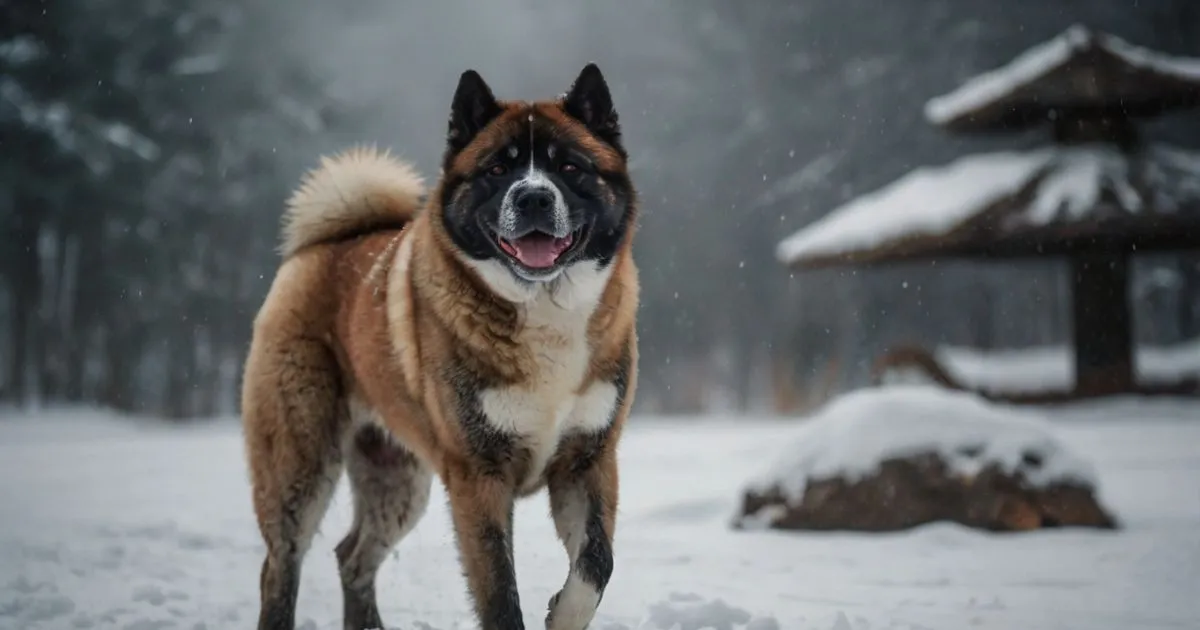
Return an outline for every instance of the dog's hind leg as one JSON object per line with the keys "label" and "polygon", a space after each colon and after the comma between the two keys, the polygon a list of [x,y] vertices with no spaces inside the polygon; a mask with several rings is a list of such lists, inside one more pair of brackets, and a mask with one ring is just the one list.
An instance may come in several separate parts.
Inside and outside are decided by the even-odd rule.
{"label": "dog's hind leg", "polygon": [[343,590],[344,630],[363,630],[383,627],[377,607],[375,588],[377,571],[391,549],[416,525],[428,505],[432,478],[431,471],[408,450],[389,436],[380,426],[367,421],[357,426],[346,447],[346,467],[353,495],[354,509],[353,526],[336,548]]}
{"label": "dog's hind leg", "polygon": [[243,389],[243,423],[255,511],[266,549],[260,577],[259,630],[293,630],[302,562],[331,498],[340,472],[342,435],[347,417],[340,394],[334,356],[319,341],[297,338],[281,343],[255,341],[250,350]]}

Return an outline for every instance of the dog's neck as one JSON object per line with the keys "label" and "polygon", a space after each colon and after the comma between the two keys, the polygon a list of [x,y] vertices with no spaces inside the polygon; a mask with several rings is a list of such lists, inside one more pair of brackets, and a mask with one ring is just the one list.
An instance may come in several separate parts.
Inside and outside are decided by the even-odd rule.
{"label": "dog's neck", "polygon": [[474,275],[443,246],[437,240],[449,238],[442,234],[436,234],[426,214],[413,222],[409,236],[413,243],[408,271],[413,277],[414,299],[432,304],[434,312],[452,314],[478,321],[490,330],[502,335],[514,333],[519,326],[519,309],[511,302],[497,298],[479,278]]}
{"label": "dog's neck", "polygon": [[[553,282],[543,283],[525,301],[515,302],[504,298],[465,262],[435,240],[440,237],[422,231],[432,229],[425,220],[418,218],[411,226],[398,247],[388,274],[387,316],[392,326],[407,327],[393,332],[393,338],[409,340],[410,345],[419,346],[421,342],[420,321],[435,321],[472,360],[484,363],[487,370],[513,382],[528,377],[523,371],[524,362],[496,359],[523,355],[536,351],[535,346],[549,338],[561,343],[586,343],[592,328],[606,318],[594,316],[605,309],[600,305],[607,288],[611,270],[593,271],[581,267],[565,273]],[[420,348],[399,349],[402,360],[406,354],[420,355]]]}
{"label": "dog's neck", "polygon": [[[431,235],[433,238],[417,237],[410,272],[427,279],[417,284],[440,289],[424,291],[424,299],[443,301],[453,300],[455,304],[442,304],[443,312],[462,312],[486,318],[489,328],[505,335],[517,333],[525,324],[543,324],[562,319],[588,319],[598,306],[611,276],[611,267],[601,268],[593,262],[580,262],[566,268],[550,281],[532,282],[517,277],[499,260],[475,261],[451,253],[451,248],[421,245],[447,236],[443,234]],[[427,220],[418,219],[411,228],[416,231],[437,229]]]}
{"label": "dog's neck", "polygon": [[594,263],[585,261],[568,266],[551,279],[543,281],[531,281],[517,277],[500,261],[494,259],[484,261],[464,260],[460,261],[468,273],[472,274],[487,291],[497,298],[513,305],[524,314],[530,323],[546,320],[556,320],[566,318],[586,320],[598,305],[611,275],[611,269],[601,269]]}

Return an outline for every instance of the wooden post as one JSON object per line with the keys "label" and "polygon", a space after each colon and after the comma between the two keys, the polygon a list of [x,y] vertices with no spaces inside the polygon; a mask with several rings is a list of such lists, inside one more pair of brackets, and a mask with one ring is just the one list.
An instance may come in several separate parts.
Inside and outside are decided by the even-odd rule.
{"label": "wooden post", "polygon": [[1128,297],[1129,255],[1126,251],[1111,250],[1100,252],[1095,251],[1075,253],[1072,257],[1073,287],[1073,319],[1076,380],[1075,393],[1079,396],[1091,396],[1130,392],[1136,388],[1133,365],[1132,315]]}

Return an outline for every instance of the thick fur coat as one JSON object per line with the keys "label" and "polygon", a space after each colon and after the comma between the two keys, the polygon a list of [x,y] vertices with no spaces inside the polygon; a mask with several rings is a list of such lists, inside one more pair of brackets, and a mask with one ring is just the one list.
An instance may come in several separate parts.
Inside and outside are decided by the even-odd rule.
{"label": "thick fur coat", "polygon": [[512,519],[514,500],[547,488],[553,520],[569,559],[566,581],[550,603],[544,625],[552,630],[583,629],[590,623],[614,568],[613,550],[618,494],[616,447],[636,391],[638,278],[631,252],[637,205],[611,97],[599,69],[589,63],[564,97],[546,102],[498,101],[477,72],[463,72],[453,100],[441,177],[429,191],[413,168],[383,152],[361,147],[323,160],[297,187],[285,213],[281,250],[283,261],[257,318],[244,376],[242,408],[255,511],[267,549],[261,573],[260,630],[293,628],[301,565],[342,470],[347,473],[354,498],[354,524],[336,549],[343,587],[345,629],[382,628],[373,587],[380,564],[425,511],[432,480],[438,477],[448,492],[463,571],[481,629],[524,628],[513,568]]}

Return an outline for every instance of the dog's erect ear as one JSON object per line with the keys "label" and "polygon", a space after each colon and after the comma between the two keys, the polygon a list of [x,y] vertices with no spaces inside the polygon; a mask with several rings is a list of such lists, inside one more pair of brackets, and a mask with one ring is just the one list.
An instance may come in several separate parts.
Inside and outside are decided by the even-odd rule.
{"label": "dog's erect ear", "polygon": [[607,84],[598,66],[594,63],[589,63],[583,69],[564,98],[563,105],[564,109],[569,115],[583,123],[590,131],[619,149],[620,130],[617,113],[614,108],[612,98]]}
{"label": "dog's erect ear", "polygon": [[474,70],[468,69],[462,73],[452,101],[447,137],[448,147],[451,153],[457,153],[467,146],[476,135],[502,111],[489,87],[479,73]]}

